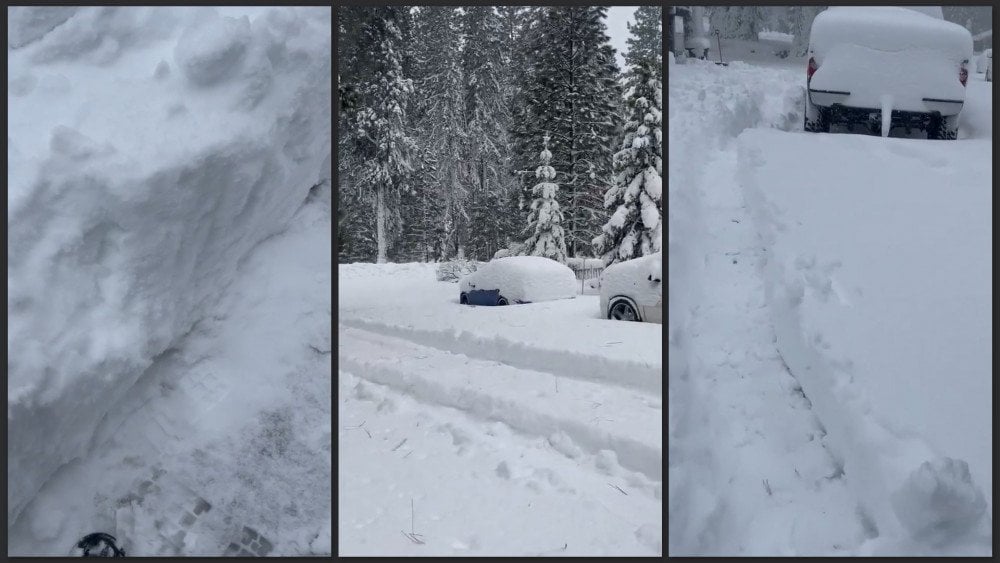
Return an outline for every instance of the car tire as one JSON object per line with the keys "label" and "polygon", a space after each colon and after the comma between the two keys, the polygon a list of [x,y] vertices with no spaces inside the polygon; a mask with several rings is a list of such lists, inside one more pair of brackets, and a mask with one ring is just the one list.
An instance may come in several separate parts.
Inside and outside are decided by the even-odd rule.
{"label": "car tire", "polygon": [[638,313],[632,305],[627,300],[618,300],[613,303],[609,309],[608,314],[608,319],[614,320],[635,321],[640,321]]}
{"label": "car tire", "polygon": [[830,130],[829,110],[810,103],[808,92],[806,92],[805,100],[804,121],[804,131],[809,132],[817,132],[828,133]]}
{"label": "car tire", "polygon": [[499,297],[497,301],[497,305],[500,306],[505,306],[509,304],[507,299],[503,297]]}
{"label": "car tire", "polygon": [[465,293],[461,293],[460,296],[460,304],[467,305],[468,305],[468,295]]}
{"label": "car tire", "polygon": [[957,139],[958,125],[958,114],[951,116],[932,116],[928,125],[927,132],[927,138],[937,140],[953,140]]}

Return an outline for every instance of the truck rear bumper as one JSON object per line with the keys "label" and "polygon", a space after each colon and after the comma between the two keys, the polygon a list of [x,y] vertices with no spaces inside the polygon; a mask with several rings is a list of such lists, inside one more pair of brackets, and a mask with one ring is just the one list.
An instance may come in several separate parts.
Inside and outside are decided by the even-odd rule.
{"label": "truck rear bumper", "polygon": [[[849,99],[852,92],[833,90],[815,89],[809,88],[808,93],[811,105],[832,109],[835,105],[851,111],[867,114],[874,113],[881,114],[881,108],[857,107],[851,106]],[[894,109],[893,114],[900,113],[950,116],[959,114],[964,104],[964,100],[960,100],[924,97],[919,101],[920,108]]]}

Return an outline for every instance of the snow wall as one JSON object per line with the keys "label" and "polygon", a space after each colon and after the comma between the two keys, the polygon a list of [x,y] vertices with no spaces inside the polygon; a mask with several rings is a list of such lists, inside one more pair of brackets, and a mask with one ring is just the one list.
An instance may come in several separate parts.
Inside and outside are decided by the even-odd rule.
{"label": "snow wall", "polygon": [[84,454],[102,417],[154,360],[186,334],[239,274],[241,261],[263,240],[284,230],[312,187],[331,178],[331,8],[283,8],[9,7],[8,78],[8,520],[10,524],[57,468]]}

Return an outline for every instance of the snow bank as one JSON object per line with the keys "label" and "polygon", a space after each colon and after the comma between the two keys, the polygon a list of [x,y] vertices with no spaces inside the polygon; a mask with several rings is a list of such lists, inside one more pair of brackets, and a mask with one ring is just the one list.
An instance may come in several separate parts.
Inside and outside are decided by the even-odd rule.
{"label": "snow bank", "polygon": [[151,362],[191,328],[237,276],[242,259],[263,239],[282,231],[313,185],[331,177],[330,16],[329,8],[14,8],[9,11],[8,233],[9,421],[8,522],[13,522],[19,511],[57,467],[84,453],[99,420]]}
{"label": "snow bank", "polygon": [[658,396],[662,389],[662,330],[659,324],[610,322],[598,314],[598,296],[579,295],[575,298],[504,307],[465,307],[457,305],[458,291],[454,284],[434,280],[434,264],[341,264],[338,272],[339,320],[341,324],[408,340],[471,357],[503,362],[527,369],[547,371],[564,376],[605,382],[645,390]]}
{"label": "snow bank", "polygon": [[[808,138],[771,131],[747,131],[739,138],[739,176],[768,257],[763,272],[778,348],[827,429],[830,448],[841,461],[848,480],[883,538],[900,537],[935,523],[965,522],[961,525],[944,524],[942,542],[951,542],[975,524],[975,501],[963,502],[956,508],[925,489],[908,475],[927,461],[944,456],[967,462],[971,478],[960,478],[963,500],[977,496],[967,491],[980,486],[991,503],[992,287],[991,142],[982,139],[942,144],[917,140],[835,135]],[[959,470],[943,468],[933,463],[932,473],[952,474]],[[918,510],[924,511],[899,519],[898,511]],[[891,502],[888,493],[899,491]]]}
{"label": "snow bank", "polygon": [[493,260],[462,279],[460,283],[461,291],[466,292],[476,289],[486,290],[499,289],[501,295],[511,302],[536,302],[575,297],[577,284],[574,273],[566,266],[552,259],[534,256],[513,256]]}
{"label": "snow bank", "polygon": [[462,277],[476,271],[479,266],[485,263],[467,260],[454,260],[452,261],[439,263],[436,269],[436,279],[439,281],[459,282]]}

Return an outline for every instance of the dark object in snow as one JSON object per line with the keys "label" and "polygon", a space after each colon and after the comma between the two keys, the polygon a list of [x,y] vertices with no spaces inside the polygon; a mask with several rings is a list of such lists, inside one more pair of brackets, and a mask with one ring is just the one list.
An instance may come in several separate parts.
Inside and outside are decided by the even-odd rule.
{"label": "dark object in snow", "polygon": [[716,62],[717,65],[728,66],[728,63],[723,62],[722,58],[721,39],[720,32],[717,28],[714,33],[716,35],[719,53],[719,61]]}
{"label": "dark object in snow", "polygon": [[[504,306],[509,304],[508,300],[504,297],[500,295],[500,291],[496,289],[482,290],[484,289],[474,289],[460,294],[460,304],[492,306]],[[516,303],[529,303],[527,302],[519,301]]]}
{"label": "dark object in snow", "polygon": [[116,538],[106,533],[99,532],[92,533],[84,537],[78,542],[74,551],[74,555],[85,557],[124,557],[126,554],[124,549],[119,548],[116,544]]}

